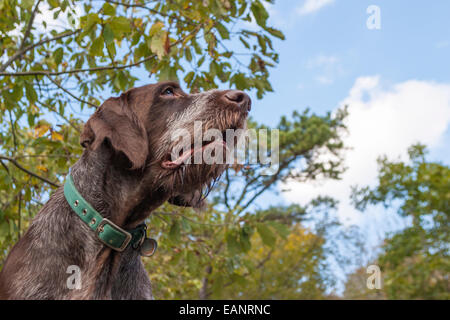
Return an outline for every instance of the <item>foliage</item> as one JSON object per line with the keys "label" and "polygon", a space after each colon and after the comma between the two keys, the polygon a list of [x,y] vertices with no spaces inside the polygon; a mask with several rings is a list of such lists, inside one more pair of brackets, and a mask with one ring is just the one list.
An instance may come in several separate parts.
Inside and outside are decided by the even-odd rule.
{"label": "foliage", "polygon": [[385,241],[381,255],[378,262],[384,274],[384,291],[389,299],[449,299],[450,285],[450,261],[449,252],[450,234],[449,230],[450,206],[450,169],[446,165],[426,160],[426,148],[422,145],[416,145],[409,148],[410,163],[388,161],[385,157],[379,160],[380,167],[377,186],[372,189],[368,187],[355,189],[354,198],[356,206],[362,210],[369,204],[381,203],[387,206],[398,206],[398,213],[403,216],[411,218],[411,226],[393,236]]}

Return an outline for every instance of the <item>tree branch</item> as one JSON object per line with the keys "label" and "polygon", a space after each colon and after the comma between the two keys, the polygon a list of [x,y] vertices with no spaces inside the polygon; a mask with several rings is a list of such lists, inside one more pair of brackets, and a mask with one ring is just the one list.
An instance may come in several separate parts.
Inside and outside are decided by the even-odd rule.
{"label": "tree branch", "polygon": [[[41,0],[38,0],[33,10],[25,32],[24,37],[20,46],[17,53],[18,53],[22,52],[20,55],[23,54],[23,51],[25,46],[26,41],[29,36],[30,35],[32,26],[37,12],[39,4],[40,4]],[[19,55],[16,56],[14,54],[5,64],[0,67],[0,71],[4,71],[13,61],[17,59]]]}
{"label": "tree branch", "polygon": [[82,103],[88,104],[89,105],[95,108],[96,108],[100,107],[97,105],[84,100],[76,96],[69,91],[63,87],[49,76],[48,74],[47,77],[47,78],[60,89],[69,95],[73,98]]}
{"label": "tree branch", "polygon": [[28,46],[18,51],[12,56],[10,58],[5,64],[0,67],[0,71],[3,72],[11,63],[20,58],[27,52],[37,47],[46,43],[61,39],[65,37],[71,36],[81,31],[81,29],[77,29],[77,30],[64,33],[59,35],[52,38],[49,38],[43,39],[36,43]]}
{"label": "tree branch", "polygon": [[46,178],[42,177],[35,173],[25,168],[21,165],[13,158],[1,155],[0,154],[0,159],[5,160],[10,162],[19,169],[23,171],[29,175],[34,177],[38,179],[47,183],[56,188],[60,187],[60,185],[51,181]]}
{"label": "tree branch", "polygon": [[[27,76],[34,75],[51,76],[55,76],[65,74],[69,74],[85,72],[93,72],[109,70],[119,70],[134,67],[157,57],[157,55],[153,54],[137,62],[126,65],[116,66],[112,65],[110,66],[103,66],[92,68],[86,68],[76,69],[64,71],[51,71],[45,70],[37,71],[15,72],[0,72],[0,76]],[[202,25],[198,25],[195,30],[190,33],[184,37],[176,41],[169,46],[172,47],[177,45],[181,43],[191,35],[197,33],[200,29]]]}
{"label": "tree branch", "polygon": [[[157,14],[170,19],[174,19],[174,20],[194,26],[195,26],[199,25],[195,21],[184,16],[183,17],[187,20],[183,20],[174,15],[169,15],[154,9],[148,7],[144,4],[136,4],[124,3],[117,1],[108,0],[104,0],[104,1],[109,3],[123,6],[129,8],[141,8],[147,10],[153,14]],[[182,11],[180,10],[179,15]]]}

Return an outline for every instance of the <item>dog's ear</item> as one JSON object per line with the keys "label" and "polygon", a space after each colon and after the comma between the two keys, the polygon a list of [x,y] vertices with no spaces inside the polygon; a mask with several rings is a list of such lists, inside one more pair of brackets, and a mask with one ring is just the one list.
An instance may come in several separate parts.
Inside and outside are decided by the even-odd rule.
{"label": "dog's ear", "polygon": [[169,199],[168,201],[170,204],[182,207],[191,207],[197,209],[203,209],[206,205],[205,201],[201,192],[197,190],[196,191],[177,195],[170,198]]}
{"label": "dog's ear", "polygon": [[148,154],[148,140],[146,132],[143,126],[129,105],[130,97],[130,91],[127,91],[118,98],[111,98],[105,101],[102,105],[91,117],[87,122],[80,137],[80,144],[85,148],[89,148],[95,151],[107,138],[111,145],[117,152],[121,152],[127,157],[131,164],[131,169],[135,169],[142,168],[145,164]]}

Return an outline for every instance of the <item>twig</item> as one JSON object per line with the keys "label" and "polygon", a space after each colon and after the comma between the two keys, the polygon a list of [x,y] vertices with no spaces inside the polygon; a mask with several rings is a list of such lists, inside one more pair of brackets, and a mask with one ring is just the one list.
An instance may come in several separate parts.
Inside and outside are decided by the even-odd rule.
{"label": "twig", "polygon": [[80,129],[69,119],[67,119],[63,114],[62,116],[59,112],[58,113],[54,107],[43,103],[40,101],[35,101],[37,102],[42,106],[47,108],[51,111],[54,112],[70,125],[73,129],[79,133],[81,133]]}
{"label": "twig", "polygon": [[20,46],[18,50],[17,55],[13,55],[5,64],[0,67],[0,71],[4,71],[14,60],[18,58],[19,55],[23,54],[23,50],[25,46],[26,41],[29,36],[30,35],[32,26],[37,12],[39,4],[40,4],[41,0],[38,0],[33,10],[25,32],[24,37]]}
{"label": "twig", "polygon": [[61,34],[52,38],[49,38],[43,39],[36,43],[28,46],[18,51],[13,55],[8,60],[5,64],[0,67],[0,71],[4,71],[10,64],[16,60],[21,57],[27,52],[39,46],[52,41],[58,40],[65,37],[71,36],[80,32],[81,28],[76,30],[64,33]]}
{"label": "twig", "polygon": [[[16,72],[0,72],[0,76],[27,76],[34,75],[53,76],[65,74],[69,74],[85,72],[93,72],[109,70],[119,70],[134,67],[146,62],[157,57],[156,53],[149,56],[137,62],[131,64],[118,66],[104,66],[92,68],[76,69],[64,71],[54,71],[54,72],[46,70],[38,71]],[[176,41],[169,46],[172,47],[177,45],[182,42],[188,37],[193,34],[197,33],[200,30],[201,26],[200,24],[195,30],[188,35]]]}
{"label": "twig", "polygon": [[100,107],[99,106],[95,104],[91,103],[88,101],[86,101],[76,96],[69,91],[63,87],[49,76],[48,74],[47,77],[47,78],[60,89],[62,90],[73,98],[82,103],[84,103],[96,108]]}
{"label": "twig", "polygon": [[60,185],[51,181],[46,178],[42,177],[35,173],[25,168],[21,165],[13,158],[1,155],[0,154],[0,159],[5,160],[10,162],[18,168],[31,176],[32,176],[38,179],[47,183],[56,188],[60,187]]}

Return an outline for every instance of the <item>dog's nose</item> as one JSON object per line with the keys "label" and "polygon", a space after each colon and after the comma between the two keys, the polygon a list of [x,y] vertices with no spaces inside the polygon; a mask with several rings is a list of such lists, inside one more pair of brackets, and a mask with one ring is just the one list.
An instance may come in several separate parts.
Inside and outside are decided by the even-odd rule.
{"label": "dog's nose", "polygon": [[225,93],[224,98],[238,105],[238,107],[244,110],[249,111],[251,110],[251,100],[249,96],[245,93],[243,91],[235,90],[230,90]]}

